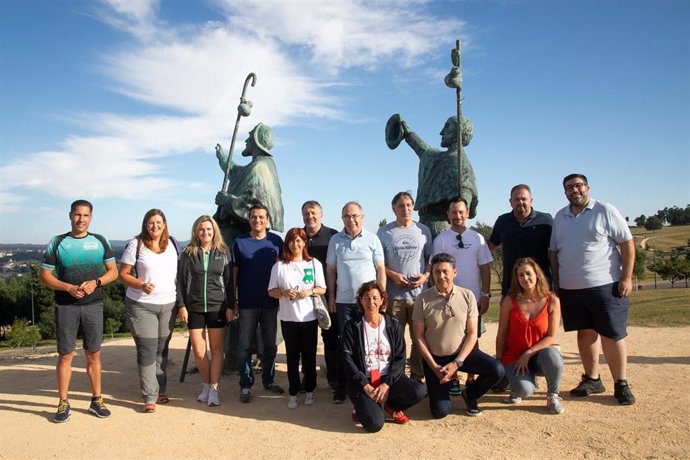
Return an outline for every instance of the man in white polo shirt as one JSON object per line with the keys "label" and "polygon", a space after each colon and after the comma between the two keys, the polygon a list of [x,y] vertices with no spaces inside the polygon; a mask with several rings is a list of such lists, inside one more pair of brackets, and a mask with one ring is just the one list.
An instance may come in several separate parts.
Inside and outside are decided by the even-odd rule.
{"label": "man in white polo shirt", "polygon": [[628,296],[632,289],[632,274],[635,252],[632,236],[625,220],[619,211],[611,205],[590,198],[587,177],[581,174],[570,174],[563,179],[564,192],[570,203],[555,215],[550,244],[549,253],[554,283],[561,301],[563,322],[565,331],[577,330],[578,347],[584,369],[581,382],[570,392],[572,396],[581,397],[606,391],[599,375],[599,353],[602,348],[614,381],[614,395],[621,405],[631,405],[636,401],[626,381],[627,365],[627,349],[626,345],[628,309]]}

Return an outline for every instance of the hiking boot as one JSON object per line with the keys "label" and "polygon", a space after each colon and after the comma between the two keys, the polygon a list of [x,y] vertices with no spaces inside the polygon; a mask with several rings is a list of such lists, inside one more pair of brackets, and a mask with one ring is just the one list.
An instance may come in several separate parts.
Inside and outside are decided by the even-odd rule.
{"label": "hiking boot", "polygon": [[273,393],[278,394],[282,394],[284,393],[284,389],[274,382],[271,383],[263,386],[265,389]]}
{"label": "hiking boot", "polygon": [[288,402],[287,407],[290,409],[295,409],[299,406],[298,405],[297,395],[292,396],[291,394],[288,399]]}
{"label": "hiking boot", "polygon": [[602,393],[606,391],[604,387],[600,377],[596,379],[591,378],[585,374],[582,374],[581,380],[577,387],[570,390],[570,395],[576,397],[583,397],[588,396],[592,394]]}
{"label": "hiking boot", "polygon": [[631,405],[635,403],[635,399],[634,395],[630,392],[630,387],[627,382],[627,380],[616,380],[614,387],[614,397],[618,399],[619,404],[624,405]]}
{"label": "hiking boot", "polygon": [[240,395],[240,399],[239,397],[241,403],[249,403],[251,400],[251,389],[249,388],[243,388],[242,387]]}
{"label": "hiking boot", "polygon": [[197,397],[197,401],[204,403],[208,403],[209,393],[211,388],[209,384],[204,382],[203,381],[201,391],[198,395]]}
{"label": "hiking boot", "polygon": [[208,406],[218,406],[220,405],[219,390],[216,388],[211,387],[208,394],[207,403]]}
{"label": "hiking boot", "polygon": [[305,406],[309,406],[315,403],[315,393],[313,392],[306,392],[305,395],[304,404]]}
{"label": "hiking boot", "polygon": [[551,414],[560,414],[564,412],[564,408],[561,404],[561,399],[557,393],[547,394],[547,408]]}
{"label": "hiking boot", "polygon": [[466,414],[470,416],[477,416],[481,415],[481,409],[479,409],[476,399],[472,400],[469,400],[465,391],[461,392],[461,394],[466,406]]}
{"label": "hiking boot", "polygon": [[88,412],[100,418],[104,418],[110,416],[111,412],[106,406],[103,401],[102,395],[98,397],[92,397],[92,400],[88,410]]}
{"label": "hiking boot", "polygon": [[59,403],[58,408],[53,420],[56,423],[60,423],[67,422],[70,418],[71,412],[70,405],[68,400],[60,400]]}

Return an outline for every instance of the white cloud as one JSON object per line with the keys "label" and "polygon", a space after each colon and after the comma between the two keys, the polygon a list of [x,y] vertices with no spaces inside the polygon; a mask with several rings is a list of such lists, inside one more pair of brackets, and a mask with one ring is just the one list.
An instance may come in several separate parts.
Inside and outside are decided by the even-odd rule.
{"label": "white cloud", "polygon": [[340,112],[341,102],[331,95],[330,88],[351,83],[338,80],[339,71],[354,67],[375,69],[384,64],[411,65],[422,61],[461,26],[460,22],[423,14],[423,3],[366,2],[353,0],[308,2],[232,0],[216,0],[227,16],[226,21],[179,25],[165,24],[158,18],[159,0],[102,0],[107,7],[99,12],[99,18],[111,26],[129,34],[137,40],[120,42],[118,49],[104,52],[99,70],[114,91],[159,111],[147,116],[118,113],[84,113],[76,119],[88,135],[67,137],[56,149],[30,154],[0,167],[0,205],[6,211],[25,198],[21,193],[36,190],[62,197],[72,197],[77,186],[84,197],[134,199],[143,194],[161,194],[181,185],[164,175],[156,158],[202,151],[211,153],[216,142],[226,143],[234,126],[240,94],[247,74],[254,71],[258,76],[256,86],[247,89],[247,98],[253,101],[252,124],[244,120],[237,141],[239,146],[253,123],[260,120],[270,125],[302,124],[306,121],[322,118],[341,119],[347,117]]}

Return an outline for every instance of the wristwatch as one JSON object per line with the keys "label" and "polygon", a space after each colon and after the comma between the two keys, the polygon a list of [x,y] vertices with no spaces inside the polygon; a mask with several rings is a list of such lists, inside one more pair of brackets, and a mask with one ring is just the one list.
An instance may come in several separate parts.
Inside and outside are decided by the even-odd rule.
{"label": "wristwatch", "polygon": [[100,278],[96,278],[95,280],[96,284],[96,287],[100,287],[102,284],[102,280],[101,282]]}
{"label": "wristwatch", "polygon": [[457,365],[458,369],[463,366],[464,362],[464,361],[457,358],[452,361]]}
{"label": "wristwatch", "polygon": [[489,298],[489,299],[491,298],[491,294],[490,292],[488,293],[483,292],[481,295],[483,297]]}

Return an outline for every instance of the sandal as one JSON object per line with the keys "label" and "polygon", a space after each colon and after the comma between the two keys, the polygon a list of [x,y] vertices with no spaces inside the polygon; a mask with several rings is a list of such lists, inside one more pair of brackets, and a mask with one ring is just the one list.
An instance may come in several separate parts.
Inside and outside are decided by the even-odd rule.
{"label": "sandal", "polygon": [[155,412],[156,408],[156,404],[154,403],[146,403],[145,405],[144,403],[143,412],[146,413],[151,413]]}
{"label": "sandal", "polygon": [[158,396],[157,401],[158,404],[166,404],[170,402],[170,398],[166,395],[164,394],[162,394]]}
{"label": "sandal", "polygon": [[397,424],[406,424],[410,422],[409,418],[401,411],[395,411],[387,405],[385,405],[384,410],[393,418],[393,422]]}

